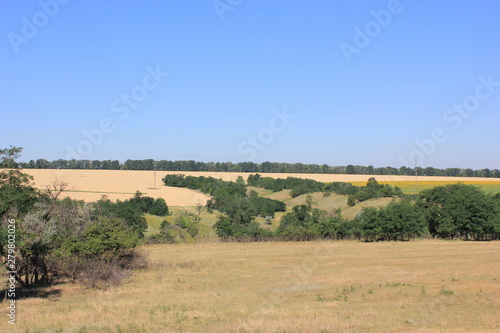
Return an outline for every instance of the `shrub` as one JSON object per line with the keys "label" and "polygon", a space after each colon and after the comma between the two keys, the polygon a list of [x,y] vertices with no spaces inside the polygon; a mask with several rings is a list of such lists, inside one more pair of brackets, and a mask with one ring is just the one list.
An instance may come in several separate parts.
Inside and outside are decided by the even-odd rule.
{"label": "shrub", "polygon": [[165,216],[169,214],[169,210],[167,205],[164,199],[162,198],[157,198],[154,202],[149,211],[149,213],[154,215],[161,216]]}

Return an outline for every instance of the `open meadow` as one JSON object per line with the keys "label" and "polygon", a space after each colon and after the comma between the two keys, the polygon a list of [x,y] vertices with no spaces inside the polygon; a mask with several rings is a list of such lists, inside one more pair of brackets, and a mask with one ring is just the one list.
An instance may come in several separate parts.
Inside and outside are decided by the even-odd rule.
{"label": "open meadow", "polygon": [[[104,170],[78,170],[56,169],[25,169],[24,172],[34,177],[35,186],[42,189],[55,180],[62,180],[69,183],[70,190],[64,194],[74,199],[89,201],[97,201],[103,194],[114,200],[118,199],[122,200],[130,198],[138,190],[145,195],[156,198],[160,197],[164,198],[169,206],[193,206],[198,203],[205,204],[210,197],[202,193],[188,189],[163,186],[161,179],[168,174],[182,174],[194,176],[209,176],[227,181],[235,181],[240,175],[246,180],[251,173],[213,172],[178,172],[156,171],[156,187],[154,179],[154,171]],[[367,180],[371,177],[375,177],[379,182],[401,187],[405,193],[415,193],[430,187],[460,182],[477,185],[491,191],[500,192],[500,179],[496,178],[460,177],[418,177],[418,185],[416,185],[415,177],[409,176],[374,175],[319,174],[301,174],[265,173],[264,177],[281,178],[294,177],[310,179],[322,182],[351,182],[357,185],[365,185]]]}
{"label": "open meadow", "polygon": [[500,0],[427,1],[307,0],[271,1],[216,0],[194,1],[155,0],[129,1],[0,0],[1,61],[0,136],[0,285],[0,333],[496,333],[500,331]]}
{"label": "open meadow", "polygon": [[384,242],[370,243],[346,241],[244,243],[207,243],[146,246],[141,248],[149,258],[148,268],[136,270],[124,285],[106,290],[89,290],[78,284],[64,284],[31,291],[32,298],[17,300],[18,321],[15,329],[8,330],[5,319],[0,324],[0,331],[7,332],[324,332],[500,332],[500,242],[475,242],[422,240],[409,242]]}

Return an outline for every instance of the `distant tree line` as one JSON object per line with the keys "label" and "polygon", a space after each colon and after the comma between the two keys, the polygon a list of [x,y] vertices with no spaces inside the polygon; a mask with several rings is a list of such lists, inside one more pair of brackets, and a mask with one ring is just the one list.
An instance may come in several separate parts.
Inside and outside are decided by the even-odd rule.
{"label": "distant tree line", "polygon": [[450,168],[442,169],[430,167],[422,168],[412,168],[405,166],[398,168],[351,165],[343,166],[333,166],[313,164],[266,162],[261,163],[247,162],[234,163],[228,162],[200,162],[192,160],[180,161],[174,161],[164,160],[156,161],[152,159],[134,160],[129,159],[122,163],[117,160],[66,160],[62,159],[51,161],[42,159],[18,163],[12,160],[10,167],[15,168],[19,167],[28,169],[87,169],[110,170],[152,170],[156,169],[162,171],[197,171],[230,172],[273,173],[301,173],[324,174],[351,174],[374,175],[401,175],[412,176],[416,174],[424,176],[480,177],[491,177],[500,178],[500,169],[485,169],[475,170],[468,168]]}

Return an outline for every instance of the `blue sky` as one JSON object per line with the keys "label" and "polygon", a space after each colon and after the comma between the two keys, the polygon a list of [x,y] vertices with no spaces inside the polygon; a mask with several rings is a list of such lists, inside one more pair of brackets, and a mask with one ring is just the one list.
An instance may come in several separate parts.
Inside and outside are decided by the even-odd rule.
{"label": "blue sky", "polygon": [[500,168],[500,2],[494,0],[472,1],[319,1],[210,0],[186,1],[144,1],[11,0],[0,2],[0,146],[24,146],[22,160],[71,158],[92,159],[154,159],[215,161],[294,162],[339,165],[351,164],[398,167],[402,164],[441,167]]}

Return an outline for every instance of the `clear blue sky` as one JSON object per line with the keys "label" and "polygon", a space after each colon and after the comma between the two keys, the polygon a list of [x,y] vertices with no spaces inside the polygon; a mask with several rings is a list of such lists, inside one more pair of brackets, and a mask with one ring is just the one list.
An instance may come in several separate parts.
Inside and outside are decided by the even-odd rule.
{"label": "clear blue sky", "polygon": [[[404,160],[423,166],[445,167],[500,168],[500,2],[496,0],[461,1],[332,1],[203,0],[193,1],[102,1],[11,0],[0,2],[0,146],[24,146],[22,160],[42,158],[50,160],[75,156],[84,159],[190,159],[204,161],[268,161],[313,163],[335,165],[351,164],[400,167]],[[465,104],[461,111],[453,104]]]}

